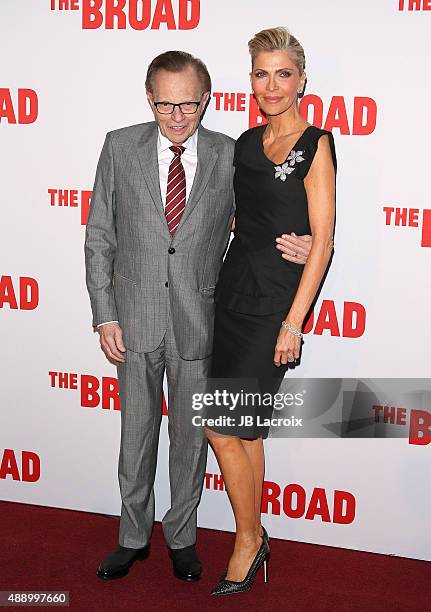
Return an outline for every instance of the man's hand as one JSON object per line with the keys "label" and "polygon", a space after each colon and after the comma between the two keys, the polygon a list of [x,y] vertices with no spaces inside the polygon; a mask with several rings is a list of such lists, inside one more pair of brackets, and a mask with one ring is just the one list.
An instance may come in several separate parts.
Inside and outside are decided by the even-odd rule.
{"label": "man's hand", "polygon": [[118,323],[107,323],[98,328],[97,331],[99,332],[101,348],[108,360],[115,365],[126,362],[123,354],[126,350],[122,338],[122,330]]}
{"label": "man's hand", "polygon": [[305,264],[306,262],[312,246],[312,236],[308,235],[298,236],[292,231],[291,235],[285,234],[276,238],[276,248],[280,250],[283,258],[294,263]]}

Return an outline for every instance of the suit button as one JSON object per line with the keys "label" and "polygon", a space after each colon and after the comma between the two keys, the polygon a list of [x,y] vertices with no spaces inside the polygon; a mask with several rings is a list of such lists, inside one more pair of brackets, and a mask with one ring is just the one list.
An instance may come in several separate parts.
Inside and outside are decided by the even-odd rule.
{"label": "suit button", "polygon": [[174,254],[175,252],[175,248],[171,247],[168,249],[168,253],[170,254]]}
{"label": "suit button", "polygon": [[167,281],[166,283],[165,281],[165,287],[168,287],[169,286]]}

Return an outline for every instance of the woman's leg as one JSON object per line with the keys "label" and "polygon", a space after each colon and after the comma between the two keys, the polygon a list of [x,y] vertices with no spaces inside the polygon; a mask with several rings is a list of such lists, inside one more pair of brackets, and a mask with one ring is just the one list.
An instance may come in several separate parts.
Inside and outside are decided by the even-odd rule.
{"label": "woman's leg", "polygon": [[236,523],[236,534],[234,550],[228,564],[226,579],[236,581],[242,581],[245,577],[258,550],[262,543],[257,524],[255,506],[256,502],[255,481],[253,466],[241,440],[237,437],[215,435],[208,432],[208,437],[219,464],[234,514]]}
{"label": "woman's leg", "polygon": [[256,439],[240,439],[247,454],[253,471],[254,487],[254,503],[255,513],[256,529],[261,536],[263,532],[261,525],[261,514],[262,492],[265,466],[263,440],[261,437]]}

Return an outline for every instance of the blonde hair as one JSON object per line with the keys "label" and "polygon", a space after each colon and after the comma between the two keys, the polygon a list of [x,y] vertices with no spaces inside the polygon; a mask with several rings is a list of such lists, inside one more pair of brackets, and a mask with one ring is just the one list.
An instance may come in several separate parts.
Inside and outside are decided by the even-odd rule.
{"label": "blonde hair", "polygon": [[263,30],[256,34],[248,43],[249,51],[251,55],[253,64],[258,54],[262,52],[283,51],[287,52],[295,64],[299,71],[300,75],[305,71],[305,55],[303,47],[297,39],[291,34],[287,28],[283,27],[276,27]]}

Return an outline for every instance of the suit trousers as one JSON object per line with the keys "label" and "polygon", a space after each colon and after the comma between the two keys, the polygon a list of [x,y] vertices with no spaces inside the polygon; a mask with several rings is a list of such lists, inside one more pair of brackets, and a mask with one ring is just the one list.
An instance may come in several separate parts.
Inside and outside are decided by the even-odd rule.
{"label": "suit trousers", "polygon": [[191,395],[198,388],[198,384],[209,376],[211,357],[195,360],[184,360],[178,352],[170,316],[167,330],[159,347],[151,352],[134,352],[126,349],[125,362],[117,366],[121,407],[121,437],[118,473],[122,503],[119,538],[120,545],[131,548],[145,547],[150,541],[155,512],[154,492],[153,488],[156,471],[159,433],[162,417],[162,398],[164,373],[166,372],[168,392],[169,474],[171,498],[171,506],[162,519],[163,532],[168,546],[174,550],[194,544],[196,539],[197,507],[201,496],[207,456],[207,440],[202,427],[193,426]]}

